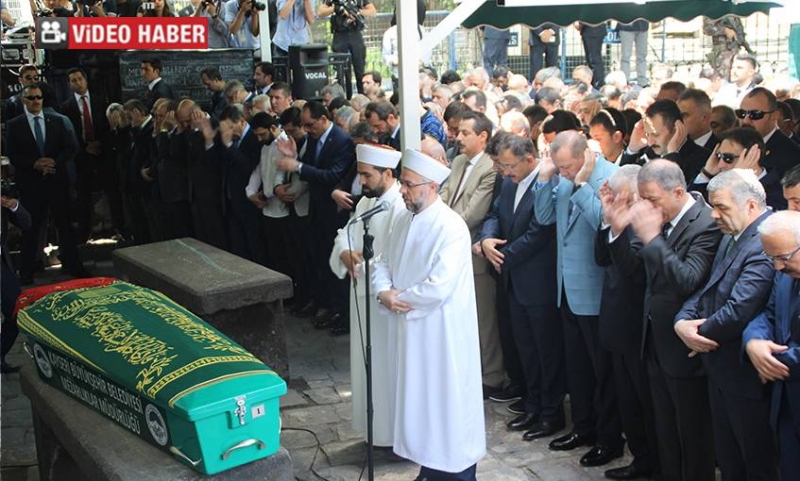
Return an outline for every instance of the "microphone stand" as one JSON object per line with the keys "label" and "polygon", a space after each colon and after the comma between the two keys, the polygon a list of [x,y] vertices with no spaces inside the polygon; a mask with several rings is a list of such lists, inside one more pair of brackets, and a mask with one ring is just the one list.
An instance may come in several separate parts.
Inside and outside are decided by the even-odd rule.
{"label": "microphone stand", "polygon": [[362,253],[364,262],[365,276],[364,289],[365,287],[365,310],[366,332],[365,360],[366,380],[367,406],[367,455],[368,477],[368,481],[374,481],[374,463],[373,418],[374,414],[373,405],[373,386],[371,373],[372,373],[371,313],[370,304],[371,300],[370,287],[371,282],[370,277],[370,259],[374,256],[373,245],[374,237],[369,232],[369,224],[370,218],[363,218],[363,224],[364,232]]}

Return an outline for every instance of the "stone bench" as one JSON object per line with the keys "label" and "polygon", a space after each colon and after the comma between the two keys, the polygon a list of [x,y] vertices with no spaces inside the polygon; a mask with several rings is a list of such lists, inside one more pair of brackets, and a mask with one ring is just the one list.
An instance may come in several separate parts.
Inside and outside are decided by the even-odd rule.
{"label": "stone bench", "polygon": [[263,361],[288,382],[289,374],[282,300],[292,296],[292,283],[289,277],[192,238],[184,238],[114,250],[113,264],[123,278],[132,283],[162,292],[222,332]]}
{"label": "stone bench", "polygon": [[245,481],[293,481],[292,461],[287,451],[282,447],[275,455],[211,476],[207,476],[182,464],[169,454],[139,439],[128,431],[81,404],[67,395],[41,381],[34,366],[29,363],[22,370],[20,380],[23,393],[30,399],[33,418],[40,480],[45,481],[73,481],[78,480],[95,481],[189,481],[212,480]]}

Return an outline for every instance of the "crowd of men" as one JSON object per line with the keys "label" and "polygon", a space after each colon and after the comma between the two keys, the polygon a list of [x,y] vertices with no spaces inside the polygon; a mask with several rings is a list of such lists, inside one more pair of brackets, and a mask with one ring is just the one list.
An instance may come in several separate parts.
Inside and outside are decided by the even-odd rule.
{"label": "crowd of men", "polygon": [[[460,383],[451,361],[477,337],[476,360],[465,354],[464,366],[480,366],[483,398],[509,405],[508,429],[528,440],[551,437],[552,451],[588,448],[580,464],[600,467],[621,456],[627,441],[634,462],[605,472],[610,479],[712,480],[716,465],[728,479],[790,479],[800,456],[800,438],[793,409],[800,401],[792,387],[799,331],[794,326],[800,274],[800,214],[779,211],[800,209],[799,88],[777,88],[760,78],[754,57],[741,55],[732,60],[729,83],[698,72],[697,78],[678,80],[667,65],[652,65],[647,86],[629,84],[624,72],[598,77],[588,65],[576,67],[567,83],[556,68],[546,66],[528,78],[501,68],[438,73],[427,67],[419,70],[419,91],[418,110],[402,114],[422,126],[421,152],[400,152],[401,118],[397,93],[387,97],[380,72],[366,72],[357,80],[364,90],[348,99],[336,83],[323,90],[321,100],[293,99],[291,86],[276,80],[272,64],[256,63],[251,80],[224,78],[216,67],[205,68],[198,79],[211,93],[211,101],[176,97],[162,75],[161,59],[141,61],[142,95],[120,104],[104,97],[79,66],[68,71],[70,97],[58,100],[33,65],[20,69],[21,92],[6,103],[4,153],[14,168],[19,200],[3,197],[4,227],[6,214],[31,213],[22,236],[19,275],[22,284],[32,283],[41,259],[48,219],[56,227],[63,268],[75,276],[87,276],[76,247],[93,236],[95,193],[102,191],[108,203],[113,233],[136,244],[189,236],[291,276],[296,287],[292,312],[336,336],[362,330],[363,305],[373,305],[378,357],[372,373],[383,382],[375,401],[376,443],[440,472],[465,471],[468,480],[484,447],[474,436],[477,408],[470,395],[453,397],[474,379]],[[362,241],[347,220],[383,201],[392,205],[376,231],[375,299],[364,299]],[[354,399],[362,399],[361,335],[352,337]],[[423,413],[448,433],[411,429],[412,413]],[[14,273],[3,240],[3,303]],[[471,301],[456,307],[447,300],[457,285],[463,296],[466,273]],[[364,405],[354,402],[354,425],[363,430]],[[564,397],[569,392],[572,426],[567,433]],[[447,410],[435,412],[431,399],[441,399]],[[399,321],[407,327],[401,335],[389,333]],[[471,324],[462,334],[450,322]],[[452,444],[470,441],[461,452]],[[425,327],[425,315],[439,320]],[[4,323],[3,360],[8,337]]]}

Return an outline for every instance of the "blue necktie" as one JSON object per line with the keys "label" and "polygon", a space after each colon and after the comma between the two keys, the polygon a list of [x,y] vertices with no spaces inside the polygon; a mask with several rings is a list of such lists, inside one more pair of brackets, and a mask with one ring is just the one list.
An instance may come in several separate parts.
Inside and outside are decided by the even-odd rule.
{"label": "blue necktie", "polygon": [[41,116],[34,116],[34,129],[35,139],[41,154],[43,157],[45,154],[45,142],[41,124],[40,125]]}
{"label": "blue necktie", "polygon": [[319,159],[323,144],[322,140],[320,139],[317,144],[316,147],[316,151],[315,160],[317,160]]}

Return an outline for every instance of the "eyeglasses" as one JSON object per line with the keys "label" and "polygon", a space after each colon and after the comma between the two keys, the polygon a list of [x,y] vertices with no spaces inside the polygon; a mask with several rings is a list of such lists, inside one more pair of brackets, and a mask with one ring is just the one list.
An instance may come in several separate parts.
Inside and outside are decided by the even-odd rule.
{"label": "eyeglasses", "polygon": [[42,95],[28,95],[30,96],[25,96],[24,98],[30,101],[40,100],[44,99]]}
{"label": "eyeglasses", "polygon": [[735,161],[737,156],[735,154],[722,152],[717,152],[716,155],[717,159],[722,161],[728,164],[733,164]]}
{"label": "eyeglasses", "polygon": [[794,251],[787,255],[772,256],[768,254],[764,251],[762,251],[762,254],[769,258],[773,263],[778,261],[784,264],[790,262],[794,255],[800,252],[800,247],[794,250]]}
{"label": "eyeglasses", "polygon": [[740,119],[745,119],[743,118],[748,117],[752,120],[759,120],[764,119],[765,115],[772,114],[775,110],[768,111],[756,110],[752,110],[736,109],[735,112],[736,117]]}
{"label": "eyeglasses", "polygon": [[428,184],[432,183],[431,181],[427,181],[418,183],[413,183],[409,181],[401,181],[403,180],[399,181],[399,182],[401,186],[406,188],[408,190],[419,186]]}
{"label": "eyeglasses", "polygon": [[22,77],[26,80],[39,80],[40,77],[37,75],[25,75]]}
{"label": "eyeglasses", "polygon": [[503,164],[496,161],[493,161],[494,168],[498,171],[501,172],[510,171],[514,169],[515,167],[521,163],[521,161],[518,161],[512,164]]}

